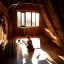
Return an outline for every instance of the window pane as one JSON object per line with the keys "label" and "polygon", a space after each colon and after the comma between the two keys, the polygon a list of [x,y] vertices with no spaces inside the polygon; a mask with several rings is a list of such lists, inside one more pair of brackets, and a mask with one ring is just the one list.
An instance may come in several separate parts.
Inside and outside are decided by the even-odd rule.
{"label": "window pane", "polygon": [[26,12],[26,26],[31,26],[31,12]]}
{"label": "window pane", "polygon": [[32,26],[35,26],[35,13],[33,11],[32,16]]}
{"label": "window pane", "polygon": [[36,26],[39,26],[39,13],[36,13]]}
{"label": "window pane", "polygon": [[24,13],[22,13],[22,26],[25,26],[24,21]]}
{"label": "window pane", "polygon": [[21,12],[17,12],[17,25],[18,27],[21,26]]}

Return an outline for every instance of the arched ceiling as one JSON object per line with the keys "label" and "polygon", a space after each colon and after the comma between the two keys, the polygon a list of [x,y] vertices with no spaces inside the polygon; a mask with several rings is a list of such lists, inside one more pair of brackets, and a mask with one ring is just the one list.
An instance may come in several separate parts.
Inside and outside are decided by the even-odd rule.
{"label": "arched ceiling", "polygon": [[[55,10],[55,11],[57,14],[61,22],[62,28],[63,26],[63,32],[64,30],[64,2],[63,4],[64,0],[53,0],[55,1],[51,0],[50,0]],[[24,2],[25,3],[38,3],[35,1],[41,1],[41,5],[42,3],[44,6],[44,1],[48,1],[46,0],[1,0],[6,8],[9,9],[11,8],[13,4],[19,4]]]}
{"label": "arched ceiling", "polygon": [[36,3],[36,1],[40,1],[43,2],[45,0],[5,0],[7,1],[3,0],[2,1],[6,8],[8,8],[13,4],[24,3],[22,2],[27,3]]}

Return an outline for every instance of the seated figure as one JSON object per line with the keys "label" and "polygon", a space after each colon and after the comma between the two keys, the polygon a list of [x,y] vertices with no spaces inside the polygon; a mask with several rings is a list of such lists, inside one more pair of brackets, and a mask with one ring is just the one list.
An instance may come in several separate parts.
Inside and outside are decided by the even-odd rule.
{"label": "seated figure", "polygon": [[27,45],[28,51],[33,52],[34,50],[34,48],[32,44],[32,40],[31,40],[29,35],[27,35],[27,40],[28,38]]}

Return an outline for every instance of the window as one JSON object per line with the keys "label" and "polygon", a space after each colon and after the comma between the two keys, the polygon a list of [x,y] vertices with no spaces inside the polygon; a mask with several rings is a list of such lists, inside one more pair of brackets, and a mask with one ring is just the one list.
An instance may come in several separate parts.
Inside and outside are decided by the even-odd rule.
{"label": "window", "polygon": [[32,27],[39,26],[39,13],[31,12],[17,12],[17,26],[20,27]]}
{"label": "window", "polygon": [[31,12],[26,12],[26,26],[31,26]]}

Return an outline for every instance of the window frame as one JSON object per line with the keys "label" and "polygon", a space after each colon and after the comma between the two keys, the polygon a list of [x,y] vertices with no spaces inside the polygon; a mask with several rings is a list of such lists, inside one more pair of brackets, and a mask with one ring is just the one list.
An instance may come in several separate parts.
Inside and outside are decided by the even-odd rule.
{"label": "window frame", "polygon": [[[22,26],[22,20],[21,22],[21,26],[18,26],[18,23],[17,26],[19,28],[26,27],[24,28],[31,27],[38,27],[40,25],[36,26],[36,13],[38,13],[39,15],[39,23],[40,21],[40,15],[39,12],[38,12],[26,11],[22,12],[24,11],[18,11],[16,12],[24,13],[24,26]],[[26,26],[26,12],[30,12],[31,14],[31,26]],[[32,13],[35,13],[35,26],[32,26]],[[17,24],[18,22],[18,17],[17,19]],[[22,15],[21,16],[22,18]]]}

